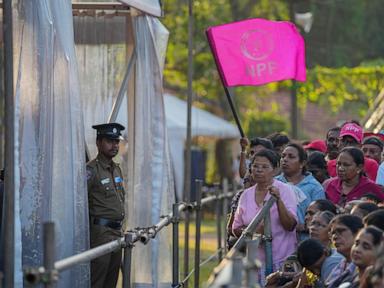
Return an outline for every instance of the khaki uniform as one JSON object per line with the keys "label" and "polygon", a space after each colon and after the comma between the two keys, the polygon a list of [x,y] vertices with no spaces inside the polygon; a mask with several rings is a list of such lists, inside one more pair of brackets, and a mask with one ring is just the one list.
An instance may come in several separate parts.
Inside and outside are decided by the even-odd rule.
{"label": "khaki uniform", "polygon": [[[107,161],[109,160],[100,154],[95,159],[87,163],[87,179],[89,207],[90,225],[90,244],[92,248],[117,239],[123,236],[121,226],[125,215],[124,210],[124,201],[125,193],[123,185],[123,179],[120,167],[112,161]],[[115,287],[117,282],[121,260],[121,249],[96,259],[91,262],[91,277],[92,287]]]}

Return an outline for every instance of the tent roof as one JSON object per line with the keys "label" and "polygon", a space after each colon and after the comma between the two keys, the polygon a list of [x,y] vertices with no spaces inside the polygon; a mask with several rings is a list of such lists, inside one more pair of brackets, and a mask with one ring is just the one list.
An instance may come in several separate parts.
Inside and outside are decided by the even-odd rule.
{"label": "tent roof", "polygon": [[[236,126],[225,120],[211,113],[195,107],[192,107],[192,136],[212,136],[222,138],[236,138],[241,136]],[[187,118],[187,102],[169,94],[164,94],[166,120],[168,131],[172,133],[177,133],[186,136]]]}
{"label": "tent roof", "polygon": [[160,2],[159,0],[119,0],[119,2],[121,2],[142,11],[146,13],[157,17],[161,17],[162,15],[162,11],[161,7]]}

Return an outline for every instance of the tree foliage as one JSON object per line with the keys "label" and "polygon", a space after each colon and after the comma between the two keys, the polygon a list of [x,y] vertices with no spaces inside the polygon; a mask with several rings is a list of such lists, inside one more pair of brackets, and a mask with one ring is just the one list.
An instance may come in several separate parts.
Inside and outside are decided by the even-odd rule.
{"label": "tree foliage", "polygon": [[[251,17],[260,17],[270,19],[288,19],[288,9],[284,0],[271,1],[265,0],[217,0],[213,1],[207,0],[194,0],[193,4],[194,16],[194,33],[193,37],[194,45],[194,71],[193,90],[197,100],[209,110],[228,119],[233,119],[217,71],[214,61],[205,36],[205,30],[211,26]],[[165,88],[171,90],[185,99],[187,92],[188,19],[188,1],[174,0],[164,1],[165,16],[163,23],[171,32],[168,46],[166,67],[164,72]],[[235,90],[235,103],[241,112],[239,116],[243,118],[242,113],[250,109],[260,109],[255,100],[259,97],[266,97],[277,85],[257,87],[240,87]]]}
{"label": "tree foliage", "polygon": [[[365,64],[384,54],[384,35],[381,23],[384,18],[384,11],[381,0],[333,0],[325,1],[273,0],[193,0],[194,16],[194,33],[193,38],[194,46],[194,72],[193,89],[196,101],[205,108],[228,119],[233,120],[205,35],[205,31],[207,27],[250,17],[259,17],[274,20],[289,20],[290,8],[296,11],[310,9],[314,15],[314,24],[309,34],[304,35],[307,47],[308,81],[299,85],[299,101],[302,106],[309,100],[328,106],[334,112],[343,107],[359,110],[361,114],[371,105],[374,98],[383,87],[382,76],[383,62],[376,62],[377,68]],[[183,98],[187,96],[188,36],[188,2],[184,0],[165,0],[164,4],[165,16],[163,22],[170,31],[170,37],[164,74],[165,88],[171,90]],[[257,100],[268,97],[273,92],[279,89],[290,89],[291,81],[255,87],[239,87],[234,90],[234,101],[244,125],[251,128],[249,117],[264,115],[268,121],[272,121],[268,114],[261,113],[265,107]]]}
{"label": "tree foliage", "polygon": [[308,51],[307,62],[310,68],[318,65],[330,67],[341,67],[345,66],[350,67],[358,66],[363,61],[367,59],[374,59],[382,56],[384,51],[384,36],[382,32],[382,19],[384,19],[384,11],[381,0],[334,0],[332,1],[311,1],[310,8],[314,16],[314,21],[310,33],[306,36]]}
{"label": "tree foliage", "polygon": [[361,66],[353,68],[329,68],[317,66],[309,71],[307,75],[307,82],[299,84],[298,96],[302,105],[307,101],[317,102],[323,105],[330,107],[333,112],[337,112],[342,107],[347,108],[351,111],[358,112],[362,117],[369,106],[370,108],[375,98],[384,86],[384,66],[370,67]]}

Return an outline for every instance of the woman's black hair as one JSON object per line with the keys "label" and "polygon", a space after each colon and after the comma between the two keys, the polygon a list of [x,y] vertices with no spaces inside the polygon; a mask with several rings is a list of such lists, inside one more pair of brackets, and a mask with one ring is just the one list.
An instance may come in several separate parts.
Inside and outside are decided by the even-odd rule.
{"label": "woman's black hair", "polygon": [[379,209],[377,210],[372,212],[367,215],[363,218],[363,221],[366,226],[374,226],[384,231],[384,211],[383,209]]}
{"label": "woman's black hair", "polygon": [[274,148],[279,147],[285,145],[290,142],[290,139],[284,134],[277,132],[274,133],[266,137],[269,139],[270,139],[273,144]]}
{"label": "woman's black hair", "polygon": [[325,248],[320,241],[311,238],[303,241],[298,245],[297,252],[297,257],[300,264],[304,267],[309,267],[316,263],[324,254]]}
{"label": "woman's black hair", "polygon": [[362,144],[364,145],[368,144],[375,145],[379,147],[381,151],[383,150],[383,146],[384,146],[383,142],[380,138],[373,136],[369,137],[368,137],[364,139]]}
{"label": "woman's black hair", "polygon": [[376,204],[368,202],[364,202],[356,205],[355,207],[363,211],[363,215],[365,216],[374,211],[378,210],[379,208]]}
{"label": "woman's black hair", "polygon": [[333,127],[329,129],[328,130],[326,134],[326,138],[328,138],[329,133],[335,131],[339,133],[340,133],[341,129],[341,127]]}
{"label": "woman's black hair", "polygon": [[318,212],[318,215],[329,224],[335,216],[335,214],[329,211],[321,211],[323,212]]}
{"label": "woman's black hair", "polygon": [[351,230],[352,234],[356,235],[363,226],[363,223],[361,218],[357,216],[347,214],[343,214],[335,217],[331,222],[331,224],[336,224],[338,223],[348,227],[349,230]]}
{"label": "woman's black hair", "polygon": [[286,149],[288,147],[292,147],[296,149],[298,152],[299,159],[300,163],[304,163],[307,159],[307,154],[302,145],[301,145],[297,143],[290,143],[286,145]]}
{"label": "woman's black hair", "polygon": [[279,158],[277,154],[277,153],[272,150],[267,149],[263,149],[255,154],[253,158],[252,163],[253,163],[256,157],[263,157],[267,158],[270,162],[272,164],[273,168],[277,168],[279,164]]}
{"label": "woman's black hair", "polygon": [[380,229],[374,226],[368,226],[364,228],[363,228],[360,233],[368,233],[372,236],[373,240],[373,244],[376,246],[378,246],[381,242],[383,238],[383,231]]}
{"label": "woman's black hair", "polygon": [[330,200],[324,199],[319,199],[314,201],[309,205],[315,204],[320,211],[328,211],[336,215],[337,213],[337,209],[336,205],[333,204]]}
{"label": "woman's black hair", "polygon": [[353,159],[353,160],[357,166],[364,166],[364,155],[362,151],[358,148],[354,147],[346,147],[341,150],[339,155],[342,153],[348,153]]}
{"label": "woman's black hair", "polygon": [[[301,163],[302,163],[306,162],[307,158],[307,154],[302,145],[301,145],[297,143],[290,143],[286,145],[285,150],[288,147],[292,147],[296,149],[298,151],[299,161]],[[303,165],[302,172],[302,174],[305,174],[306,172],[306,165]]]}
{"label": "woman's black hair", "polygon": [[327,169],[327,163],[325,159],[325,154],[321,152],[317,151],[313,151],[308,157],[307,164],[307,166],[314,166],[320,169]]}
{"label": "woman's black hair", "polygon": [[381,202],[381,200],[377,195],[370,193],[366,193],[368,194],[364,194],[361,198],[365,198],[372,201],[376,204]]}
{"label": "woman's black hair", "polygon": [[256,137],[252,139],[251,139],[250,143],[250,147],[254,147],[255,146],[260,145],[266,148],[267,149],[273,149],[273,144],[271,140],[266,138]]}

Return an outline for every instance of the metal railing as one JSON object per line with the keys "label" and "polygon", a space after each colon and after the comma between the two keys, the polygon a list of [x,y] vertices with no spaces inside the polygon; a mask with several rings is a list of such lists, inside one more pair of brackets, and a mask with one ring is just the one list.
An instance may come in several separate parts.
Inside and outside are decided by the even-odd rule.
{"label": "metal railing", "polygon": [[[258,287],[258,270],[261,266],[260,263],[256,259],[258,246],[263,239],[262,235],[258,234],[252,239],[257,226],[264,220],[270,221],[269,217],[268,217],[270,209],[276,201],[276,197],[272,196],[271,197],[251,222],[243,231],[241,237],[236,242],[230,251],[229,251],[221,262],[214,270],[208,281],[208,287],[214,288],[215,287],[243,287],[242,283],[243,281],[243,270],[245,273],[245,287]],[[240,252],[246,246],[246,258],[243,257]],[[267,262],[266,267],[270,266]],[[269,258],[273,258],[271,254]]]}
{"label": "metal railing", "polygon": [[[215,195],[209,196],[202,199],[202,180],[196,180],[196,201],[192,203],[174,203],[172,209],[172,213],[164,216],[162,220],[153,226],[142,228],[138,228],[126,232],[124,236],[118,239],[55,262],[54,225],[53,223],[44,223],[44,252],[44,262],[42,267],[29,267],[24,270],[24,279],[27,284],[32,285],[44,284],[44,287],[54,287],[59,278],[59,273],[76,265],[89,262],[94,259],[112,252],[119,249],[124,249],[123,265],[122,270],[124,288],[131,287],[131,266],[133,243],[141,241],[144,245],[156,237],[157,233],[170,224],[173,224],[172,257],[173,264],[172,275],[172,287],[187,287],[190,277],[194,274],[194,287],[198,287],[200,278],[200,267],[211,261],[217,257],[221,262],[224,248],[222,234],[223,226],[222,215],[226,215],[228,210],[228,198],[233,197],[235,190],[232,192],[228,192],[228,184],[226,180],[223,183],[223,189],[221,194],[217,186],[215,189]],[[182,281],[179,281],[179,223],[182,219],[179,216],[181,212],[190,213],[195,210],[196,233],[195,242],[194,267]],[[216,252],[200,264],[200,247],[202,212],[202,207],[216,200],[216,211],[218,248]],[[184,261],[189,261],[189,259],[184,259]]]}

